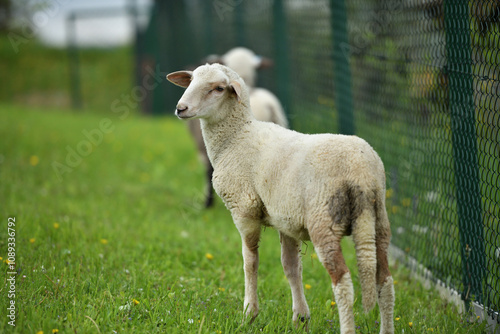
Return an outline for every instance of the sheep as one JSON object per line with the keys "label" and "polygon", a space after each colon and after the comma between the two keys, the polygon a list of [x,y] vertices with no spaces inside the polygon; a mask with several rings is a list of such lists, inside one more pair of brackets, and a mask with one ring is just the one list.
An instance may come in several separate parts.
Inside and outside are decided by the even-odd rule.
{"label": "sheep", "polygon": [[[250,89],[250,105],[256,119],[262,121],[272,122],[288,128],[288,122],[280,102],[276,96],[268,90],[263,88],[255,88],[256,75],[257,69],[272,66],[272,61],[266,58],[257,56],[254,52],[246,48],[241,47],[237,47],[230,50],[222,56],[214,55],[208,56],[206,60],[210,63],[221,63],[231,68],[238,73]],[[211,184],[213,169],[208,158],[202,136],[200,122],[198,119],[188,120],[188,128],[195,141],[200,158],[205,167],[207,183],[206,189],[205,206],[207,208],[213,206],[213,193]]]}
{"label": "sheep", "polygon": [[177,71],[166,76],[169,81],[186,89],[176,107],[176,116],[181,119],[199,118],[209,158],[214,168],[213,183],[215,189],[226,205],[241,236],[245,279],[244,311],[246,317],[256,318],[259,310],[257,292],[258,247],[262,226],[271,226],[279,231],[282,264],[291,289],[293,305],[293,322],[308,321],[310,314],[302,286],[301,241],[310,239],[321,262],[331,277],[333,291],[338,307],[341,333],[355,333],[353,309],[354,292],[350,273],[342,254],[340,243],[343,236],[353,235],[362,290],[362,303],[365,311],[372,309],[378,300],[381,317],[381,333],[394,333],[393,314],[395,300],[393,281],[388,265],[387,254],[391,236],[390,225],[385,207],[385,173],[382,161],[370,145],[360,137],[329,134],[306,135],[266,122],[256,121],[249,107],[249,91],[244,82],[233,70],[219,64],[201,66],[193,71]]}

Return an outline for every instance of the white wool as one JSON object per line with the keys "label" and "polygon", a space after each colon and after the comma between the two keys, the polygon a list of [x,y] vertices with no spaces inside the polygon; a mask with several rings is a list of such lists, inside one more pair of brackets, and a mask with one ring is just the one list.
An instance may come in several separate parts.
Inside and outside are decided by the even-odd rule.
{"label": "white wool", "polygon": [[254,115],[257,120],[267,122],[271,122],[279,125],[285,128],[288,128],[288,122],[283,109],[279,101],[276,96],[266,89],[260,88],[253,88],[250,92],[249,100],[251,109]]}

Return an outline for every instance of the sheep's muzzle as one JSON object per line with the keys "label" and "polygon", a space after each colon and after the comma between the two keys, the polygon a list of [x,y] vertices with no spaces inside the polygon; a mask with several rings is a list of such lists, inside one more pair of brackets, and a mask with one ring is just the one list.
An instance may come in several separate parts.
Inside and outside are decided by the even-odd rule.
{"label": "sheep's muzzle", "polygon": [[183,119],[191,118],[193,116],[185,115],[185,113],[188,109],[188,106],[184,105],[186,104],[179,103],[176,107],[176,111],[175,113],[178,118]]}

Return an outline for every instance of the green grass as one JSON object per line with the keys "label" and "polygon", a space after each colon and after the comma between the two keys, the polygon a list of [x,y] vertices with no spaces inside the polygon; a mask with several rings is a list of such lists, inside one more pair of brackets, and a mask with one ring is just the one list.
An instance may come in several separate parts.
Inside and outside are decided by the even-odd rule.
{"label": "green grass", "polygon": [[[253,323],[242,322],[243,276],[240,238],[221,200],[210,210],[203,210],[203,170],[198,162],[193,144],[182,122],[172,118],[129,118],[122,120],[113,115],[108,116],[113,127],[81,162],[60,175],[53,168],[54,161],[65,165],[68,150],[82,148],[87,140],[83,132],[97,129],[104,116],[43,109],[29,109],[4,103],[0,108],[0,200],[2,211],[0,230],[0,257],[7,259],[7,217],[16,217],[16,287],[16,327],[11,327],[5,314],[9,300],[6,280],[0,294],[0,333],[52,333],[55,328],[61,333],[298,333],[291,323],[291,296],[280,262],[280,247],[276,230],[267,229],[263,234],[260,250],[259,288],[260,314]],[[407,270],[397,264],[391,268],[396,281],[396,333],[483,333],[485,325],[458,314],[457,309],[411,278]],[[311,310],[310,333],[339,332],[337,308],[331,306],[332,294],[329,277],[313,254],[313,246],[308,242],[303,248],[304,282],[312,287],[305,293]],[[352,242],[347,238],[343,243],[345,256],[352,271],[356,289],[355,318],[359,333],[378,333],[378,310],[363,314]],[[2,261],[7,278],[8,265]]]}
{"label": "green grass", "polygon": [[[10,32],[10,34],[0,34],[0,71],[5,81],[0,92],[0,101],[19,104],[27,106],[67,108],[71,106],[71,99],[69,65],[70,58],[66,49],[51,48],[41,45],[36,39],[18,39],[24,35],[20,32]],[[121,98],[121,94],[129,94],[133,85],[133,51],[130,46],[110,49],[78,49],[78,55],[81,90],[84,110],[93,113],[100,113],[110,110],[111,101]]]}

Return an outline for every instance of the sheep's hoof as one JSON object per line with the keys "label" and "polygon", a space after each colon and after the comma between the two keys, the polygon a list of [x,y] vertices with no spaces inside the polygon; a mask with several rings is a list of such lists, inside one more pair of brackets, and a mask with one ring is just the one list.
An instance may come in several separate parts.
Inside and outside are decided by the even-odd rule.
{"label": "sheep's hoof", "polygon": [[252,324],[256,318],[257,316],[257,314],[245,314],[242,321],[243,324],[248,322],[248,324]]}
{"label": "sheep's hoof", "polygon": [[248,318],[249,320],[250,318],[249,323],[252,323],[255,319],[257,316],[259,312],[258,307],[254,308],[251,308],[248,304],[244,311],[244,317],[243,322],[246,322]]}
{"label": "sheep's hoof", "polygon": [[307,332],[308,330],[308,326],[310,318],[310,316],[309,315],[305,316],[298,314],[300,315],[294,316],[294,322],[295,326],[297,329],[302,328]]}

